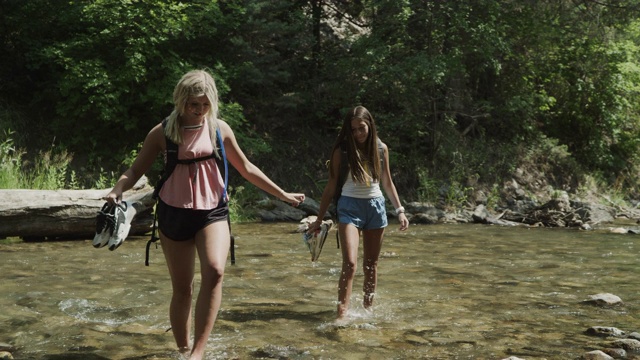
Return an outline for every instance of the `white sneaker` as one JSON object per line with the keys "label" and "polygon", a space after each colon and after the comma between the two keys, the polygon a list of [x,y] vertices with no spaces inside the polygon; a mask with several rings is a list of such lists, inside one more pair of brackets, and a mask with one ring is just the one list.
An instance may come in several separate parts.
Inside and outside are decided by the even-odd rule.
{"label": "white sneaker", "polygon": [[96,233],[92,243],[93,247],[98,248],[104,247],[109,241],[111,234],[113,230],[114,220],[114,213],[115,207],[110,205],[109,203],[105,203],[102,208],[98,213],[96,220]]}
{"label": "white sneaker", "polygon": [[131,226],[131,222],[136,214],[136,210],[132,205],[125,201],[121,201],[121,203],[115,206],[114,217],[114,224],[113,231],[108,242],[108,248],[112,251],[118,248],[124,241],[128,235]]}

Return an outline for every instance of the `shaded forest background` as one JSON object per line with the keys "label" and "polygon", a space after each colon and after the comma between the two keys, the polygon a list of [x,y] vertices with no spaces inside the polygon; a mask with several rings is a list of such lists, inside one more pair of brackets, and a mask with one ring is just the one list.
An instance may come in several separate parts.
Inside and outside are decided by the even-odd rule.
{"label": "shaded forest background", "polygon": [[[77,188],[108,187],[129,164],[149,129],[170,113],[172,88],[183,73],[194,68],[208,68],[216,77],[222,103],[220,115],[232,125],[247,156],[281,186],[319,198],[327,175],[325,163],[346,109],[361,103],[373,112],[381,139],[390,146],[392,172],[402,200],[438,201],[450,206],[469,204],[482,192],[485,202],[499,202],[501,189],[516,176],[524,182],[531,197],[563,191],[573,194],[604,193],[629,200],[638,198],[640,157],[640,5],[637,0],[467,0],[453,1],[367,0],[231,1],[100,0],[88,1],[5,0],[0,2],[0,164],[27,174],[54,168],[58,187]],[[235,192],[247,191],[241,177],[231,178]],[[160,168],[159,162],[149,177],[154,179]]]}

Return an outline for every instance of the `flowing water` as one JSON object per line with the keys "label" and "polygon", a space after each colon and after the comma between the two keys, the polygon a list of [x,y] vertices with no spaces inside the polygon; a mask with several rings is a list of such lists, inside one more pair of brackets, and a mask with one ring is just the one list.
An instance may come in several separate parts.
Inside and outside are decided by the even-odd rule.
{"label": "flowing water", "polygon": [[[241,224],[235,225],[237,265],[227,264],[222,308],[208,344],[207,359],[502,359],[513,355],[525,359],[573,359],[588,351],[602,348],[609,341],[584,334],[590,326],[613,326],[627,332],[640,331],[637,253],[639,235],[621,235],[602,230],[583,232],[577,230],[497,227],[484,225],[446,225],[412,226],[409,231],[399,232],[395,223],[387,231],[379,268],[379,279],[373,314],[362,309],[362,270],[357,269],[349,323],[338,326],[334,323],[340,260],[333,230],[317,263],[312,263],[299,234],[293,233],[297,224]],[[129,239],[118,250],[94,249],[89,241],[0,244],[0,343],[13,345],[15,359],[177,359],[168,318],[170,286],[161,249],[151,248],[151,266],[144,267],[146,237]],[[584,304],[590,294],[611,293],[621,297],[625,305],[607,308]]]}

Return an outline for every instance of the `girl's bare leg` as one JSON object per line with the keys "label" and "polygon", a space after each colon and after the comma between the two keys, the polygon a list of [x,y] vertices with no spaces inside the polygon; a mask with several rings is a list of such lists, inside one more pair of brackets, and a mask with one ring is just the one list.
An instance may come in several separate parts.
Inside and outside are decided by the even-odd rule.
{"label": "girl's bare leg", "polygon": [[359,231],[355,226],[351,225],[339,224],[340,243],[342,254],[342,269],[338,286],[338,296],[337,317],[338,321],[345,318],[348,309],[352,290],[352,285],[357,266],[357,259],[359,240]]}
{"label": "girl's bare leg", "polygon": [[163,251],[170,275],[172,287],[172,295],[169,313],[170,321],[173,335],[179,350],[182,354],[190,349],[191,304],[192,303],[195,255],[196,250],[194,240],[180,241],[175,241],[167,238],[160,231],[160,237]]}
{"label": "girl's bare leg", "polygon": [[372,305],[377,285],[377,266],[383,240],[384,228],[379,229],[369,230],[363,230],[363,265],[364,279],[363,290],[364,294],[363,305],[365,309],[369,309]]}
{"label": "girl's bare leg", "polygon": [[223,279],[230,243],[230,236],[227,221],[219,221],[209,225],[196,234],[195,240],[201,267],[201,276],[202,280],[196,304],[195,315],[194,342],[190,360],[199,360],[203,358],[204,352],[221,304]]}

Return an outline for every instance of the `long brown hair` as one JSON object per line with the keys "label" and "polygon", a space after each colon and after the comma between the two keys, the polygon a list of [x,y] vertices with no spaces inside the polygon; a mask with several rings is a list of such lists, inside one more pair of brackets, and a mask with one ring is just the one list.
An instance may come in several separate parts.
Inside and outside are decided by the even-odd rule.
{"label": "long brown hair", "polygon": [[[379,181],[381,177],[380,157],[377,144],[378,137],[374,119],[368,110],[362,106],[356,106],[345,115],[342,126],[332,150],[332,154],[337,150],[341,152],[343,148],[346,149],[349,166],[351,170],[352,178],[355,182],[363,183],[367,181],[367,175],[371,176],[374,181]],[[368,136],[363,150],[358,149],[352,130],[351,123],[355,119],[359,119],[365,121],[369,128]],[[365,171],[365,162],[370,170],[370,175]],[[334,176],[333,171],[333,167],[330,167],[331,175]]]}

